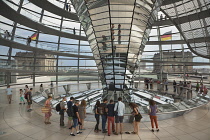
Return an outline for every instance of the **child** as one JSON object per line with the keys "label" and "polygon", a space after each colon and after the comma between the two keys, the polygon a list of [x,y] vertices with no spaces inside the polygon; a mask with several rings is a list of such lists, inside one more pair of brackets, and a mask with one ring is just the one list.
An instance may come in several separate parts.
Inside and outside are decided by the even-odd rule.
{"label": "child", "polygon": [[24,90],[20,89],[20,103],[18,104],[23,104],[21,103],[25,104],[23,91]]}

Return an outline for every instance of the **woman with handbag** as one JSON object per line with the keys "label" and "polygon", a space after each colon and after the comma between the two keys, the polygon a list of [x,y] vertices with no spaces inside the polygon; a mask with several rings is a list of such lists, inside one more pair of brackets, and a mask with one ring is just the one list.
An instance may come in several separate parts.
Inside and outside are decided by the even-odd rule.
{"label": "woman with handbag", "polygon": [[150,100],[149,103],[150,107],[149,105],[149,113],[151,122],[152,130],[150,131],[154,132],[154,122],[155,124],[157,132],[159,131],[157,120],[157,115],[156,114],[158,111],[156,104],[154,100]]}
{"label": "woman with handbag", "polygon": [[50,119],[51,115],[52,117],[51,108],[51,104],[52,96],[48,96],[48,98],[45,103],[45,108],[49,109],[45,114],[45,124],[51,124]]}
{"label": "woman with handbag", "polygon": [[139,108],[137,104],[133,103],[129,103],[130,108],[133,110],[131,114],[134,116],[134,120],[133,124],[134,130],[132,133],[133,134],[137,134],[138,136],[139,128],[139,124],[142,118],[142,117],[138,109]]}

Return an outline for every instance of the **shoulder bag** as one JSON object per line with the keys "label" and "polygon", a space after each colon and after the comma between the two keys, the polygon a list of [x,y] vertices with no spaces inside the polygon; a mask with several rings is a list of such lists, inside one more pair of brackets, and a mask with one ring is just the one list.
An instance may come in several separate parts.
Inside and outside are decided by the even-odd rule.
{"label": "shoulder bag", "polygon": [[134,116],[135,120],[135,121],[140,122],[141,119],[143,118],[138,109],[137,108],[138,114]]}
{"label": "shoulder bag", "polygon": [[118,110],[119,102],[118,102],[116,111],[114,111],[114,116],[118,116]]}

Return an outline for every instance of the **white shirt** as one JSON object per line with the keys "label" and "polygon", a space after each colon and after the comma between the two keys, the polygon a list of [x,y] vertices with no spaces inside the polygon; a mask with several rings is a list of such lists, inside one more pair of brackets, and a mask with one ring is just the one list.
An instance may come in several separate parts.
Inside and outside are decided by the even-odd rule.
{"label": "white shirt", "polygon": [[[115,103],[114,111],[117,111],[118,112],[118,116],[124,116],[125,110],[125,104],[123,102],[119,101],[117,102],[119,103]],[[118,106],[118,111],[117,109]]]}
{"label": "white shirt", "polygon": [[11,88],[8,88],[6,89],[7,95],[12,95],[12,89]]}

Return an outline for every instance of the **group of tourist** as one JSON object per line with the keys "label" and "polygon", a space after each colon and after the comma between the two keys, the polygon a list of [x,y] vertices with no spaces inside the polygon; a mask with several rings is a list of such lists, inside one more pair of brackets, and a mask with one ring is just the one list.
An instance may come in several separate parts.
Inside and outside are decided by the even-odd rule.
{"label": "group of tourist", "polygon": [[[62,99],[60,103],[56,105],[56,111],[58,111],[60,116],[60,126],[62,127],[66,127],[64,122],[64,118],[65,112],[67,113],[68,117],[68,125],[67,125],[71,132],[70,131],[70,135],[75,136],[78,134],[82,133],[81,130],[85,130],[84,127],[84,120],[86,117],[86,101],[84,100],[80,101],[82,102],[76,100],[75,102],[74,97],[71,97],[69,101],[67,103],[67,109],[65,104],[66,100],[66,97],[62,97]],[[51,124],[50,119],[50,118],[52,115],[51,111],[52,107],[51,104],[52,96],[48,96],[48,98],[45,102],[45,105],[44,103],[45,108],[48,108],[48,112],[45,113],[45,124]]]}
{"label": "group of tourist", "polygon": [[9,39],[10,36],[11,38],[11,34],[7,31],[9,30],[5,30],[4,35],[4,39]]}
{"label": "group of tourist", "polygon": [[176,92],[178,87],[180,90],[179,90],[181,94],[184,88],[191,90],[192,88],[192,86],[191,81],[179,81],[179,83],[177,83],[174,79],[173,84],[173,88],[174,90],[172,91]]}
{"label": "group of tourist", "polygon": [[[107,99],[103,99],[103,103],[100,103],[100,101],[97,101],[94,107],[94,111],[95,115],[96,123],[94,131],[97,133],[100,131],[101,131],[99,128],[100,116],[101,116],[102,121],[102,133],[107,133],[109,137],[111,134],[111,129],[113,133],[113,134],[117,135],[120,134],[118,133],[123,134],[123,122],[125,111],[125,105],[122,101],[122,98],[120,97],[119,96],[118,101],[115,105],[113,100],[110,100],[108,105],[107,106],[108,101]],[[133,125],[134,130],[135,131],[131,132],[133,134],[138,134],[139,132],[139,124],[142,118],[141,113],[140,115],[139,107],[137,104],[133,103],[129,103],[129,105],[132,111],[131,113],[134,118]],[[154,101],[152,99],[150,102],[149,113],[148,113],[150,116],[152,128],[152,132],[154,132],[154,122],[156,126],[156,130],[159,131],[157,120],[156,111],[157,113],[157,106],[156,106]],[[108,120],[108,123],[107,130],[105,129],[107,120]],[[126,134],[130,134],[131,133],[129,132],[125,132]]]}
{"label": "group of tourist", "polygon": [[[114,101],[112,100],[109,101],[109,105],[107,99],[103,99],[103,102],[97,101],[95,105],[93,110],[95,115],[96,123],[94,130],[97,134],[100,130],[103,133],[107,133],[109,137],[110,136],[112,131],[114,135],[123,134],[123,123],[125,111],[125,105],[122,101],[122,97],[118,97],[118,102],[114,104]],[[62,127],[66,127],[64,123],[64,116],[65,112],[67,113],[68,117],[68,127],[71,131],[70,134],[71,136],[75,136],[78,134],[82,133],[81,130],[85,130],[84,127],[84,120],[86,117],[86,102],[87,101],[83,100],[81,102],[77,100],[75,102],[74,97],[71,97],[69,101],[67,103],[67,109],[65,104],[66,100],[66,97],[62,97],[62,100],[56,107],[56,111],[58,106],[59,110],[60,120],[60,126]],[[32,92],[33,88],[29,89],[28,85],[25,85],[25,87],[24,92],[21,88],[19,93],[20,95],[20,103],[18,104],[25,104],[25,100],[26,100],[28,105],[27,108],[27,112],[28,112],[32,111],[31,107],[32,103]],[[129,103],[130,108],[133,109],[131,113],[134,118],[134,120],[133,124],[134,130],[131,134],[138,134],[139,130],[139,124],[141,120],[142,117],[140,113],[138,105],[134,103]],[[149,109],[149,113],[151,121],[152,129],[151,131],[155,132],[154,131],[154,122],[156,126],[156,130],[159,131],[157,121],[157,115],[156,117],[157,107],[154,101],[152,100],[148,103],[150,104]],[[45,114],[45,119],[44,123],[47,124],[51,124],[50,119],[52,115],[51,110],[52,110],[51,99],[52,101],[52,96],[48,96],[48,99],[46,100],[44,106],[49,109],[48,110]],[[7,92],[9,104],[11,104],[12,94],[12,90],[9,85],[6,90]],[[100,128],[99,130],[100,117],[102,121],[102,131]],[[40,90],[43,90],[43,85],[40,85]],[[130,132],[125,132],[126,134],[130,134]],[[107,129],[106,128],[106,124],[108,124]],[[110,128],[112,125],[112,129]]]}
{"label": "group of tourist", "polygon": [[27,112],[31,112],[32,111],[31,107],[32,103],[32,94],[33,88],[31,88],[29,89],[28,85],[25,85],[24,93],[22,89],[20,89],[20,103],[18,104],[23,104],[21,103],[25,104],[25,99],[27,103],[28,104],[27,107]]}
{"label": "group of tourist", "polygon": [[[10,31],[9,33],[8,30],[5,30],[4,35],[4,39],[9,39],[9,37],[11,37]],[[32,40],[30,36],[29,35],[26,41],[26,44],[29,45],[30,45],[30,44]]]}
{"label": "group of tourist", "polygon": [[200,84],[197,80],[196,87],[195,86],[196,90],[196,91],[199,95],[203,95],[203,96],[207,95],[208,91],[207,87],[205,86],[204,85],[201,81]]}
{"label": "group of tourist", "polygon": [[151,78],[149,79],[147,78],[144,79],[145,88],[148,89],[153,89],[153,79]]}
{"label": "group of tourist", "polygon": [[[192,86],[191,81],[180,81],[178,84],[174,79],[173,84],[173,88],[174,90],[172,91],[176,92],[178,87],[179,89],[180,87],[180,92],[181,94],[184,88],[185,88],[189,90],[190,91],[192,91]],[[197,80],[195,87],[195,91],[200,95],[204,95],[203,96],[207,95],[208,91],[208,89],[201,81],[200,84]]]}
{"label": "group of tourist", "polygon": [[[95,115],[96,123],[94,130],[94,132],[98,133],[98,132],[102,131],[102,133],[107,133],[109,137],[110,136],[112,131],[114,135],[123,134],[123,123],[125,111],[125,105],[122,101],[122,97],[118,97],[118,102],[114,104],[114,101],[112,100],[109,101],[109,105],[107,99],[103,99],[102,103],[98,100],[94,106],[93,110]],[[62,97],[62,100],[56,106],[56,111],[58,111],[60,116],[60,126],[62,127],[66,127],[70,129],[70,134],[71,136],[75,136],[82,133],[81,129],[82,130],[85,130],[84,125],[84,120],[86,117],[86,101],[84,100],[80,101],[76,100],[72,96],[70,99],[67,103],[67,109],[65,104],[66,100],[66,97]],[[132,110],[131,114],[134,118],[134,120],[133,124],[134,130],[131,134],[138,134],[139,132],[139,124],[141,120],[142,117],[140,113],[138,105],[134,103],[129,103],[129,105]],[[150,99],[149,104],[150,104],[149,108],[149,111],[148,115],[150,115],[152,130],[150,131],[154,132],[154,126],[156,126],[156,131],[158,132],[159,130],[157,120],[157,116],[156,114],[158,109],[154,101]],[[51,124],[50,119],[52,115],[51,110],[52,109],[51,104],[52,97],[50,96],[49,96],[45,103],[45,107],[50,109],[45,114],[45,124]],[[68,125],[65,126],[64,119],[65,112],[67,113],[68,117]],[[101,117],[102,123],[102,129],[99,129],[100,119]],[[125,132],[126,134],[130,134],[130,132]],[[108,125],[106,130],[106,124]]]}
{"label": "group of tourist", "polygon": [[[109,105],[107,99],[103,99],[102,103],[98,100],[95,105],[93,110],[95,115],[96,123],[94,130],[94,132],[99,133],[97,132],[102,131],[102,133],[107,133],[109,137],[110,136],[112,131],[114,135],[123,134],[123,122],[125,111],[125,105],[122,101],[122,97],[118,97],[118,102],[114,104],[114,101],[112,100],[109,101]],[[66,127],[64,123],[64,116],[65,112],[67,113],[68,117],[68,127],[70,130],[70,134],[71,136],[75,136],[81,133],[82,133],[81,130],[85,130],[84,127],[84,120],[86,117],[86,101],[82,99],[81,103],[77,99],[75,102],[74,97],[71,97],[69,101],[67,103],[67,109],[65,104],[66,100],[66,97],[62,97],[62,101],[58,104],[56,106],[56,110],[59,112],[60,116],[60,126],[62,127]],[[132,110],[131,114],[134,116],[134,120],[133,124],[134,130],[131,134],[138,134],[139,130],[139,124],[142,117],[140,113],[138,105],[134,103],[129,103],[129,105]],[[149,113],[151,121],[152,129],[151,131],[155,132],[154,131],[154,122],[156,126],[156,130],[159,131],[157,121],[157,115],[156,117],[157,107],[152,99],[150,102]],[[51,124],[50,120],[51,114],[52,116],[51,109],[51,102],[52,98],[53,97],[49,96],[45,103],[45,107],[49,108],[49,110],[45,115],[45,124]],[[100,117],[102,121],[102,129],[99,129]],[[108,124],[107,129],[105,128],[108,120]],[[126,134],[130,134],[130,132],[125,132]]]}
{"label": "group of tourist", "polygon": [[[19,104],[22,105],[20,104],[25,104],[27,101],[28,106],[27,104],[27,112],[28,112],[32,111],[31,107],[32,103],[32,92],[33,88],[31,88],[29,89],[28,85],[25,85],[25,88],[23,92],[23,89],[20,89],[19,92],[20,101]],[[12,98],[12,90],[10,86],[11,85],[8,85],[6,90],[7,96],[7,97],[9,104],[11,104]]]}
{"label": "group of tourist", "polygon": [[[148,91],[148,89],[152,90],[153,88],[153,86],[154,82],[152,78],[148,79],[150,78],[145,78],[144,81],[145,87]],[[164,87],[163,88],[163,90],[168,91],[168,79],[163,79],[162,81],[158,80],[157,79],[157,83],[158,85],[163,84]],[[159,87],[158,88],[159,90]],[[164,88],[165,87],[165,90]]]}

